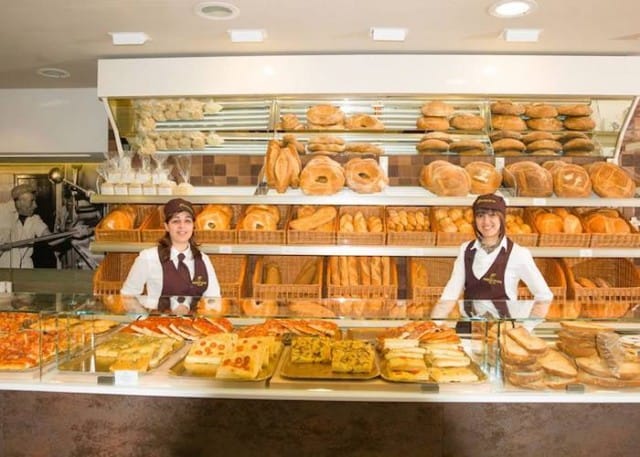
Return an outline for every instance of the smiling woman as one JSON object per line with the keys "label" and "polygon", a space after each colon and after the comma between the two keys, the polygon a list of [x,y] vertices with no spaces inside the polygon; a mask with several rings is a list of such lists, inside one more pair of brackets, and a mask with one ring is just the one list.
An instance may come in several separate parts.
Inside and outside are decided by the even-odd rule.
{"label": "smiling woman", "polygon": [[[195,212],[191,202],[178,198],[166,203],[164,207],[164,221],[165,235],[158,241],[158,246],[143,250],[136,259],[121,289],[121,294],[125,296],[138,296],[139,302],[149,309],[180,314],[186,313],[196,308],[199,297],[220,297],[220,287],[214,269],[208,256],[202,254],[194,239],[194,228]],[[146,287],[146,296],[140,297]]]}

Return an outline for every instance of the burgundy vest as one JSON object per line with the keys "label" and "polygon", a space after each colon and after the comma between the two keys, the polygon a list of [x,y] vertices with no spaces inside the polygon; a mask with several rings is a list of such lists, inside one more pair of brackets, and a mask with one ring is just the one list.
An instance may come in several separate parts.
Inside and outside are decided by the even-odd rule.
{"label": "burgundy vest", "polygon": [[[484,275],[480,278],[476,278],[473,272],[473,262],[476,254],[476,250],[472,248],[474,243],[469,243],[465,251],[464,257],[465,269],[465,277],[464,300],[493,300],[495,305],[501,316],[508,316],[508,311],[505,301],[510,299],[506,293],[504,285],[505,273],[506,266],[513,247],[513,243],[508,237],[506,250],[501,248],[499,253],[493,263]],[[465,308],[469,306],[465,301]]]}
{"label": "burgundy vest", "polygon": [[168,311],[170,308],[170,303],[169,296],[188,297],[196,297],[191,303],[191,310],[195,309],[198,300],[203,294],[208,286],[208,276],[204,262],[201,257],[194,257],[195,269],[194,278],[188,281],[180,275],[173,261],[169,259],[162,263],[163,275],[163,286],[160,300],[158,304],[158,311]]}

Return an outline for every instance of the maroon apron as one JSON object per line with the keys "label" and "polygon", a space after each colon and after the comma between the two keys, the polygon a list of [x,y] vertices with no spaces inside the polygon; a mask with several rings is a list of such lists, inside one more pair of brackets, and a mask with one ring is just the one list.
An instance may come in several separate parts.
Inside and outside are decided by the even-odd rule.
{"label": "maroon apron", "polygon": [[473,272],[473,263],[476,253],[476,249],[472,249],[474,243],[469,243],[465,251],[464,257],[465,269],[465,285],[464,290],[465,310],[469,316],[472,315],[471,310],[471,304],[466,300],[492,300],[501,317],[509,317],[508,307],[506,306],[506,302],[509,298],[506,293],[504,285],[505,273],[506,266],[513,247],[513,242],[507,237],[507,245],[506,249],[501,248],[499,253],[493,263],[484,275],[480,278],[476,278]]}
{"label": "maroon apron", "polygon": [[181,275],[172,260],[170,259],[162,263],[163,277],[163,286],[160,299],[158,305],[158,311],[166,312],[170,310],[170,296],[177,296],[179,302],[185,301],[185,297],[195,297],[190,306],[193,311],[197,305],[197,301],[203,294],[208,286],[208,276],[204,262],[201,257],[194,257],[195,266],[194,279],[188,280]]}

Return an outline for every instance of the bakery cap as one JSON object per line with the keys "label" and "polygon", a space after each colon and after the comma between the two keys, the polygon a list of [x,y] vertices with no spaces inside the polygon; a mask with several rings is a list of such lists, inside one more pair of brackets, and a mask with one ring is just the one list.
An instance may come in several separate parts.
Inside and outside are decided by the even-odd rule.
{"label": "bakery cap", "polygon": [[504,215],[506,212],[506,204],[503,198],[500,196],[492,194],[485,194],[477,197],[473,204],[473,211],[476,215],[478,211],[485,210],[490,210],[498,212]]}
{"label": "bakery cap", "polygon": [[169,221],[170,218],[175,214],[181,212],[188,212],[193,218],[195,214],[192,204],[188,201],[180,198],[176,198],[169,201],[165,204],[164,209],[165,221]]}
{"label": "bakery cap", "polygon": [[20,196],[26,193],[31,193],[35,194],[36,192],[36,188],[29,184],[21,184],[14,187],[11,192],[11,196],[13,200],[17,200]]}

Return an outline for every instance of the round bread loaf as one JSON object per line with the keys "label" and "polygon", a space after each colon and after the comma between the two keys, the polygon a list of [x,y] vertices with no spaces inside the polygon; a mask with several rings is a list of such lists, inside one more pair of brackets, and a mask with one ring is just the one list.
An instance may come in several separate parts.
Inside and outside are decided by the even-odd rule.
{"label": "round bread loaf", "polygon": [[[428,182],[430,186],[424,186],[431,192],[439,196],[465,196],[469,194],[471,188],[471,184],[469,176],[465,169],[459,166],[446,162],[445,165],[433,163],[441,161],[434,161],[429,164],[424,166],[421,172],[420,182]],[[429,170],[430,166],[433,169]]]}
{"label": "round bread loaf", "polygon": [[374,116],[365,114],[357,114],[347,118],[345,121],[345,128],[352,130],[384,130],[384,125],[379,119]]}
{"label": "round bread loaf", "polygon": [[513,150],[521,152],[525,150],[525,144],[517,139],[505,138],[493,142],[492,145],[493,148],[496,153],[499,153],[506,150]]}
{"label": "round bread loaf", "polygon": [[542,163],[543,168],[547,169],[553,175],[554,171],[560,167],[562,167],[567,164],[565,161],[559,160],[548,160]]}
{"label": "round bread loaf", "polygon": [[491,133],[489,137],[492,142],[507,138],[515,139],[518,140],[522,140],[522,135],[519,131],[502,130],[498,130]]}
{"label": "round bread loaf", "polygon": [[557,140],[554,134],[549,132],[541,131],[537,131],[528,133],[522,137],[522,141],[527,144],[537,141],[544,140]]}
{"label": "round bread loaf", "polygon": [[503,173],[503,181],[506,186],[514,188],[517,196],[528,197],[550,197],[553,193],[553,180],[549,171],[536,163],[531,161],[522,161],[511,164],[504,168]]}
{"label": "round bread loaf", "polygon": [[195,225],[195,230],[228,230],[230,227],[233,214],[233,211],[231,207],[227,205],[209,204],[196,216]]}
{"label": "round bread loaf", "polygon": [[525,121],[518,116],[512,115],[500,115],[496,114],[491,116],[491,127],[496,130],[521,131],[526,130],[527,127]]}
{"label": "round bread loaf", "polygon": [[321,104],[310,107],[307,111],[306,116],[309,123],[320,126],[326,126],[338,124],[344,121],[345,116],[340,108],[332,105],[325,104]]}
{"label": "round bread loaf", "polygon": [[534,219],[534,224],[537,231],[542,234],[557,234],[564,233],[564,223],[562,218],[556,214],[549,212],[544,211],[537,213]]}
{"label": "round bread loaf", "polygon": [[539,140],[528,143],[526,147],[528,151],[532,152],[544,149],[550,150],[558,152],[562,149],[562,144],[554,140]]}
{"label": "round bread loaf", "polygon": [[343,188],[345,181],[344,171],[339,163],[325,156],[316,156],[308,162],[300,174],[300,189],[307,195],[331,195],[338,192]]}
{"label": "round bread loaf", "polygon": [[454,116],[450,120],[450,125],[454,128],[460,130],[482,130],[485,126],[485,121],[483,117],[475,115],[465,114],[459,114]]}
{"label": "round bread loaf", "polygon": [[558,114],[566,116],[589,116],[592,114],[592,110],[590,106],[586,104],[576,104],[572,105],[561,105],[557,107]]}
{"label": "round bread loaf", "polygon": [[574,139],[589,139],[588,135],[582,132],[574,131],[569,131],[571,132],[566,132],[560,135],[557,139],[559,141],[564,144]]}
{"label": "round bread loaf", "polygon": [[423,130],[430,130],[443,131],[448,130],[450,126],[447,118],[443,117],[432,117],[434,116],[427,117],[423,116],[418,119],[416,124],[418,129]]}
{"label": "round bread loaf", "polygon": [[101,221],[100,226],[101,229],[112,230],[131,230],[134,228],[135,218],[135,212],[130,211],[126,206],[122,206],[113,210]]}
{"label": "round bread loaf", "polygon": [[435,160],[422,167],[420,177],[419,179],[422,186],[429,190],[432,185],[433,181],[433,173],[437,168],[445,166],[449,166],[454,165],[449,162],[445,160]]}
{"label": "round bread loaf", "polygon": [[438,139],[426,139],[417,144],[416,147],[417,150],[422,153],[431,153],[429,152],[438,153],[447,152],[449,149],[449,143]]}
{"label": "round bread loaf", "polygon": [[524,105],[518,103],[514,103],[509,100],[502,100],[491,103],[490,108],[491,113],[494,114],[513,115],[518,116],[524,114],[525,110]]}
{"label": "round bread loaf", "polygon": [[334,144],[343,145],[347,142],[343,138],[334,136],[324,135],[319,135],[311,138],[308,141],[309,144]]}
{"label": "round bread loaf", "polygon": [[525,115],[530,118],[550,118],[557,117],[558,113],[557,109],[553,106],[548,104],[540,103],[533,103],[525,107]]}
{"label": "round bread loaf", "polygon": [[636,188],[635,183],[626,170],[614,164],[606,162],[598,162],[591,166],[588,170],[593,187],[594,192],[601,197],[614,198],[630,198],[634,196]]}
{"label": "round bread loaf", "polygon": [[499,187],[502,181],[502,177],[499,171],[490,163],[479,161],[474,161],[467,164],[464,168],[467,172],[470,178],[471,186],[471,193],[480,195],[494,193]]}
{"label": "round bread loaf", "polygon": [[431,139],[436,139],[450,143],[453,141],[452,136],[447,133],[439,131],[435,131],[427,133],[426,134],[422,136],[420,141]]}
{"label": "round bread loaf", "polygon": [[486,149],[485,145],[483,142],[475,140],[460,140],[452,143],[449,146],[450,151],[458,153],[467,154],[471,151],[475,152],[477,151],[484,152]]}
{"label": "round bread loaf", "polygon": [[526,121],[526,125],[533,130],[548,131],[558,131],[563,129],[563,122],[555,118],[531,118]]}
{"label": "round bread loaf", "polygon": [[554,185],[554,193],[559,197],[576,198],[586,197],[590,196],[592,191],[591,181],[589,175],[585,169],[579,165],[567,163],[565,165],[555,168],[552,174]]}
{"label": "round bread loaf", "polygon": [[345,146],[345,152],[360,153],[366,153],[379,155],[384,153],[384,149],[381,147],[372,143],[347,143]]}
{"label": "round bread loaf", "polygon": [[441,101],[430,101],[422,105],[421,109],[421,113],[426,117],[447,117],[451,116],[454,112],[453,106]]}
{"label": "round bread loaf", "polygon": [[565,128],[570,130],[585,131],[593,130],[595,127],[595,121],[591,117],[587,116],[579,116],[577,117],[566,117],[563,124]]}
{"label": "round bread loaf", "polygon": [[595,145],[592,140],[588,139],[580,138],[576,138],[566,141],[563,145],[563,150],[568,152],[577,150],[580,151],[590,152],[595,150]]}
{"label": "round bread loaf", "polygon": [[344,170],[345,180],[348,187],[358,193],[362,193],[366,194],[379,192],[387,186],[388,179],[384,172],[378,164],[376,160],[371,158],[360,158],[356,157],[348,161],[344,166]]}

